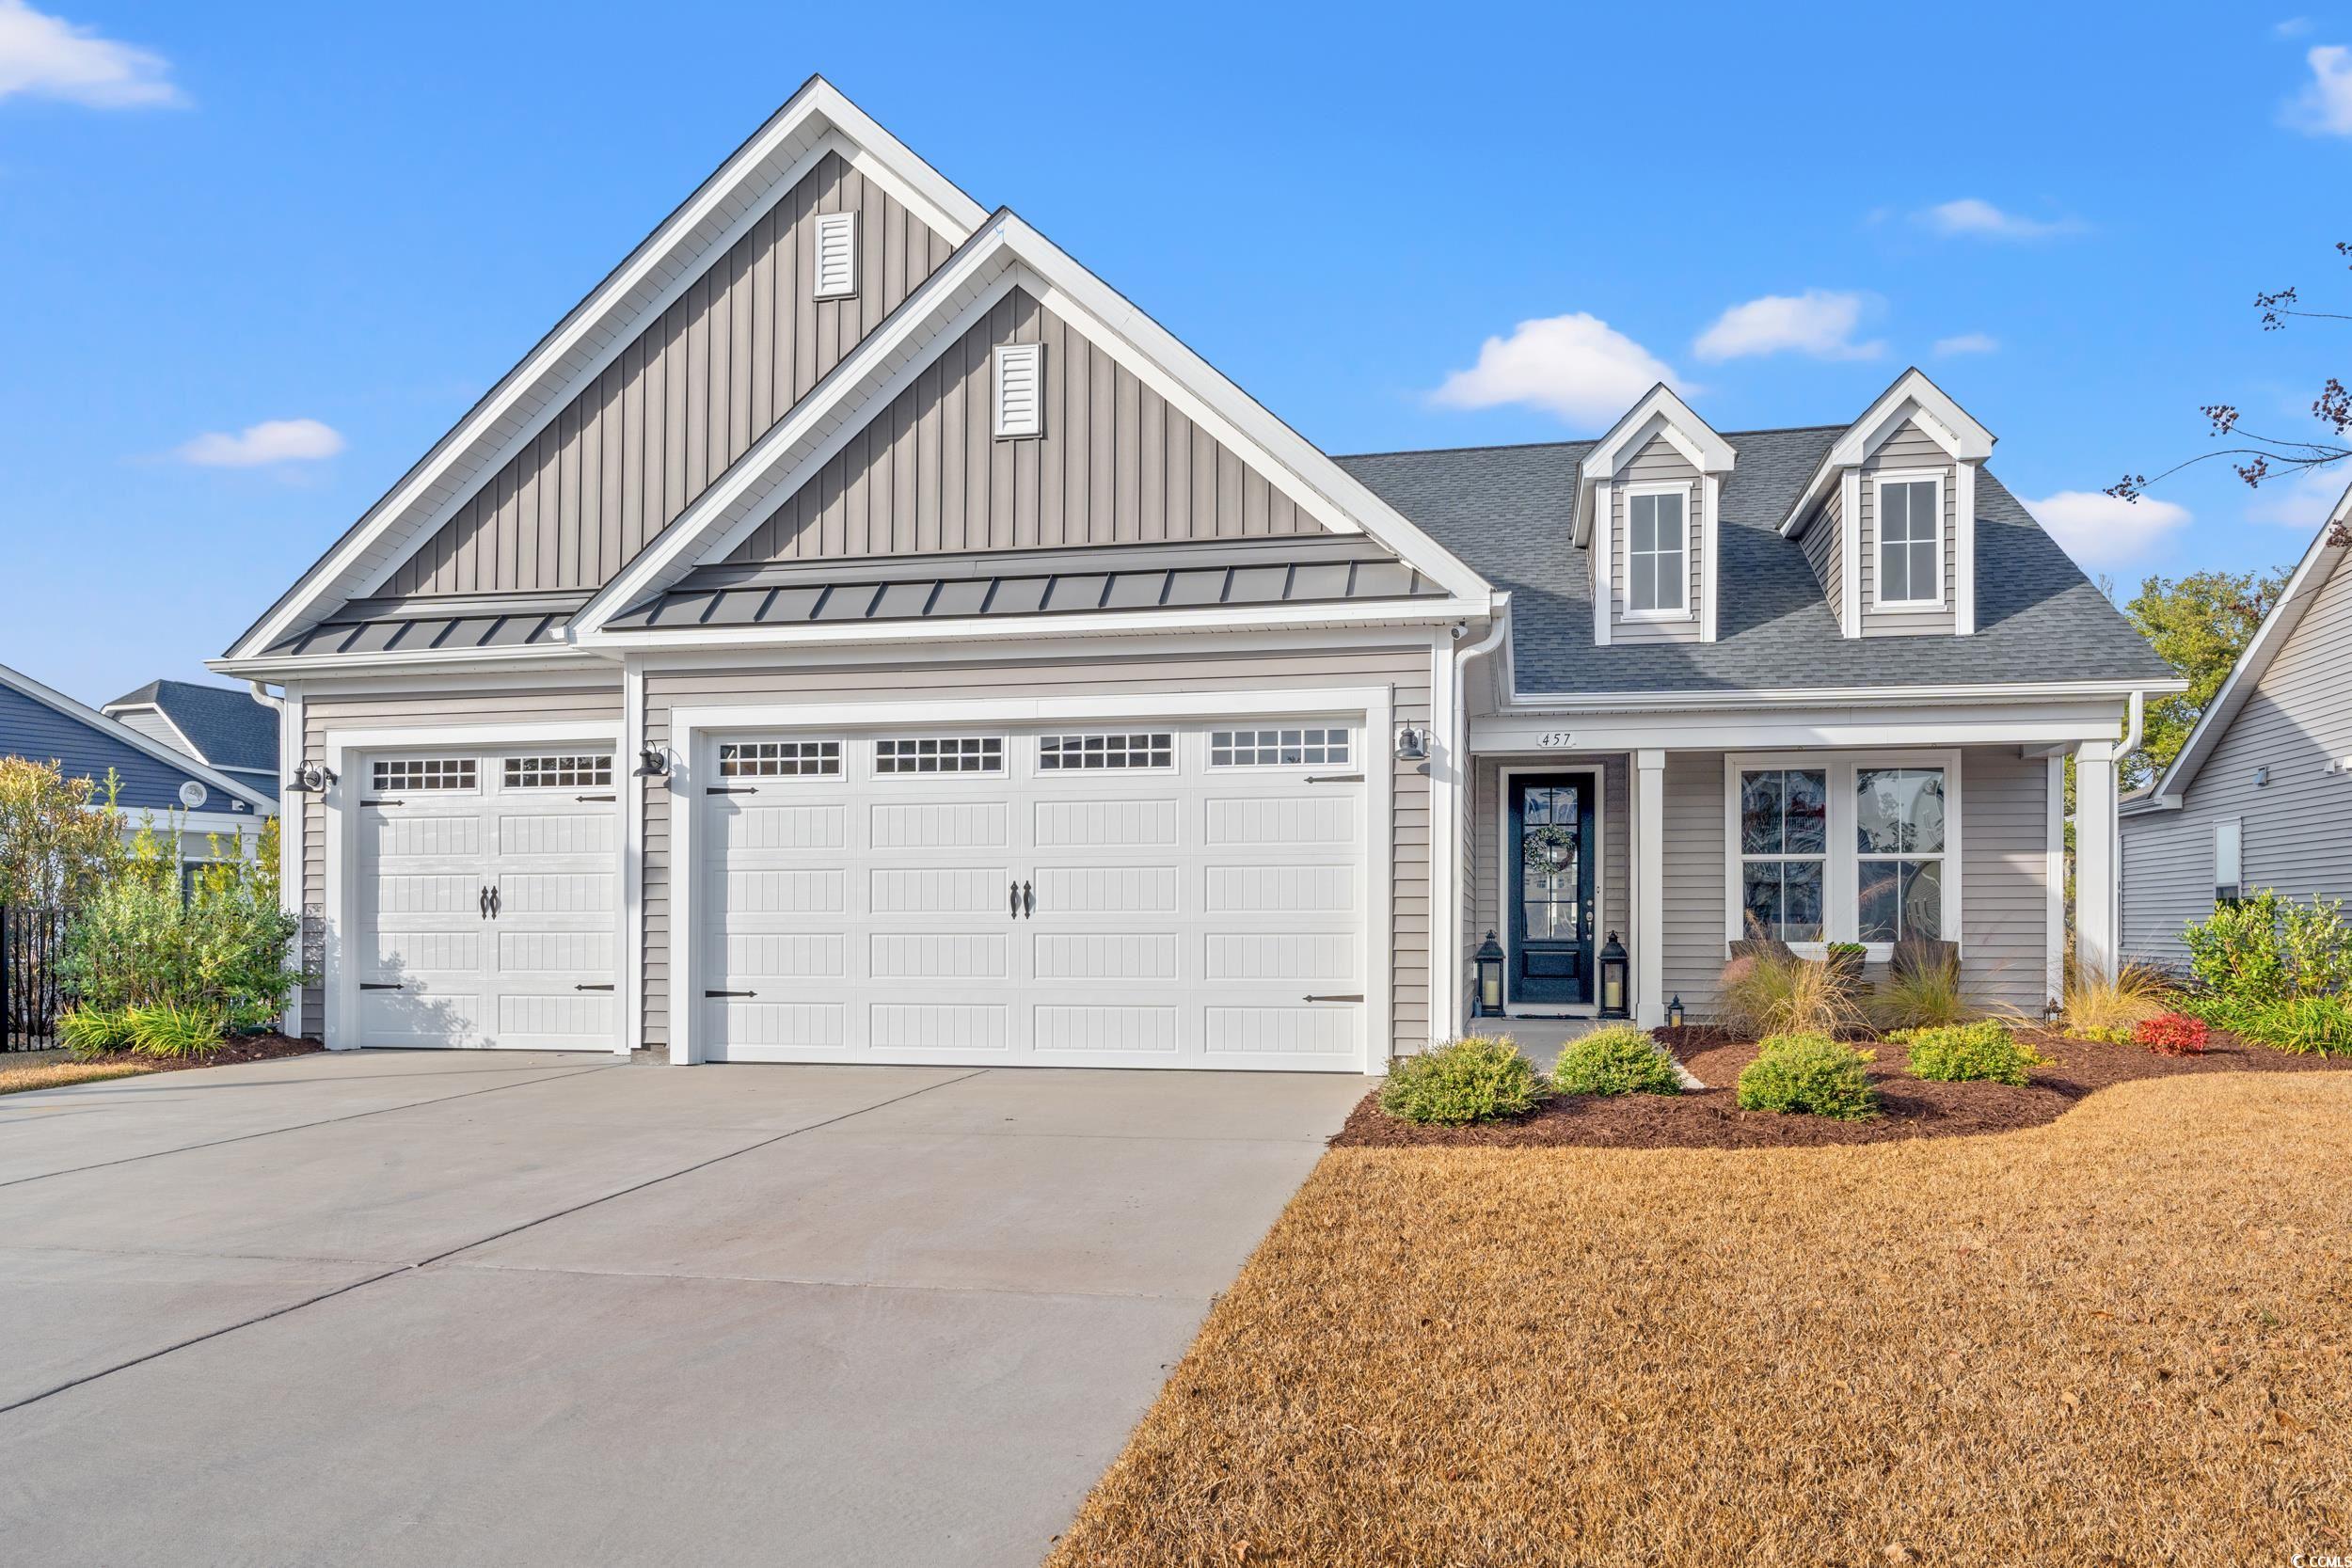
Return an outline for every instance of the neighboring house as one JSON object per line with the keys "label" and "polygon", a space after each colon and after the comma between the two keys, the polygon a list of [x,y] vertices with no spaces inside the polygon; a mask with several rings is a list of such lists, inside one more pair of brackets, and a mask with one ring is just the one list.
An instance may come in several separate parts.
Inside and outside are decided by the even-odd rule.
{"label": "neighboring house", "polygon": [[173,680],[155,680],[103,705],[101,711],[276,800],[278,794],[278,718],[275,709],[257,700],[250,691]]}
{"label": "neighboring house", "polygon": [[2210,916],[2217,902],[2265,888],[2296,899],[2352,897],[2352,685],[2345,677],[2352,653],[2352,574],[2340,571],[2347,551],[2333,536],[2352,520],[2352,491],[2347,491],[2317,533],[2279,599],[2162,776],[2122,807],[2123,931],[2125,956],[2169,968],[2186,966],[2183,929]]}
{"label": "neighboring house", "polygon": [[183,866],[208,863],[256,842],[263,821],[278,810],[274,792],[247,774],[218,768],[120,720],[89,707],[11,669],[0,665],[0,754],[56,763],[68,777],[89,778],[103,790],[111,772],[127,834],[149,829],[176,834]]}
{"label": "neighboring house", "polygon": [[289,753],[309,776],[285,847],[325,967],[294,1022],[333,1044],[664,1048],[670,1058],[1372,1070],[1464,1029],[1486,931],[1507,948],[1513,1011],[1589,1015],[1611,932],[1629,949],[1634,1015],[1710,1011],[1728,941],[1753,917],[1803,947],[1859,937],[1882,962],[1899,934],[1953,939],[1981,996],[2041,1008],[2061,966],[2061,759],[2079,757],[2085,852],[2084,952],[2112,961],[2114,756],[2141,694],[2181,685],[1984,467],[1994,437],[1915,370],[1843,424],[1722,434],[1661,387],[1596,442],[1329,458],[1009,210],[985,211],[821,81],[812,81],[580,303],[214,665],[283,689]]}

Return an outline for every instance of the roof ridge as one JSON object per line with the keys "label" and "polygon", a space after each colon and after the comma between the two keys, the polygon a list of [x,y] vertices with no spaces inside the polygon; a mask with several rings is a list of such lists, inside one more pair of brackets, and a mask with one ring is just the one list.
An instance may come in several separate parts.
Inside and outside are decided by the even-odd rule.
{"label": "roof ridge", "polygon": [[[1461,452],[1550,450],[1598,445],[1599,436],[1544,441],[1488,443],[1464,446],[1382,450],[1330,454],[1337,460],[1391,456],[1432,455]],[[1745,436],[1804,433],[1836,433],[1849,427],[1843,424],[1809,424],[1719,432],[1727,441]]]}

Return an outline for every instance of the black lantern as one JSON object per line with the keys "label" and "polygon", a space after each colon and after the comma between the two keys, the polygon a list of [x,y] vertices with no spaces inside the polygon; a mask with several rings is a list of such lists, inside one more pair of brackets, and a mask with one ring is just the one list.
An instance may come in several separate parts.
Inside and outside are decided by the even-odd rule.
{"label": "black lantern", "polygon": [[1629,971],[1629,957],[1616,933],[1612,930],[1598,958],[1599,987],[1599,1015],[1607,1019],[1624,1019],[1629,1017],[1628,978]]}
{"label": "black lantern", "polygon": [[1684,1006],[1677,993],[1672,999],[1667,1009],[1667,1022],[1670,1027],[1681,1028],[1685,1021],[1685,1013]]}
{"label": "black lantern", "polygon": [[1490,930],[1474,956],[1477,983],[1475,1017],[1503,1017],[1503,969],[1505,955],[1498,942],[1496,931]]}

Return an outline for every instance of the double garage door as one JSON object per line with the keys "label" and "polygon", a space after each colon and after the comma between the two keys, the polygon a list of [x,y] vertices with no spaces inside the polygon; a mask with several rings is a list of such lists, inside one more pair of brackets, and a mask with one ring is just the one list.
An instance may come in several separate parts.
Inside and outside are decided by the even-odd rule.
{"label": "double garage door", "polygon": [[1359,722],[1301,719],[1243,724],[1120,724],[722,735],[707,737],[692,774],[694,922],[688,984],[700,1055],[719,1060],[1362,1070],[1368,1024],[1368,823]]}

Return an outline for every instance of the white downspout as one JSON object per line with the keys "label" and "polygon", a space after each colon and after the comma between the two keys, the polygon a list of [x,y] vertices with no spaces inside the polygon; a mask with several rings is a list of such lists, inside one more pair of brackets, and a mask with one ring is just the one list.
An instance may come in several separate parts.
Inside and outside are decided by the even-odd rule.
{"label": "white downspout", "polygon": [[[1458,776],[1457,803],[1464,819],[1474,826],[1475,775],[1468,740],[1470,725],[1466,705],[1467,668],[1471,660],[1485,657],[1505,643],[1510,628],[1510,595],[1506,593],[1496,599],[1489,631],[1479,641],[1458,648],[1452,665],[1452,708],[1456,733],[1446,739]],[[1457,886],[1448,891],[1450,911],[1445,922],[1448,942],[1444,973],[1451,976],[1444,998],[1446,1027],[1449,1036],[1466,1023],[1463,990],[1464,935],[1461,928],[1470,881],[1475,870],[1475,857],[1456,866]]]}
{"label": "white downspout", "polygon": [[[301,859],[302,855],[303,802],[298,797],[292,805],[293,819],[289,821],[289,807],[283,798],[290,754],[298,768],[303,738],[293,731],[288,701],[283,695],[272,695],[263,680],[250,678],[247,684],[254,700],[275,711],[278,720],[280,755],[276,774],[280,797],[277,818],[279,840],[279,875],[281,908],[300,920],[302,911]],[[291,1037],[301,1035],[302,996],[298,988],[291,988],[280,1020],[281,1032]],[[291,962],[298,968],[302,958],[306,934],[298,928]]]}

